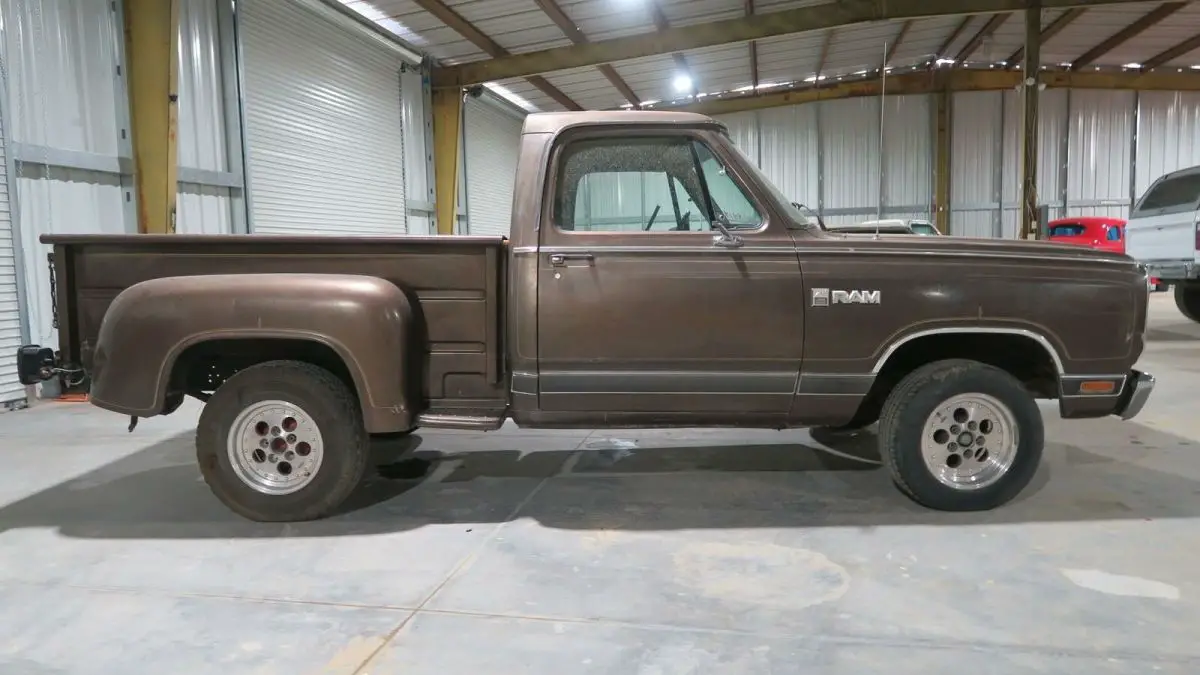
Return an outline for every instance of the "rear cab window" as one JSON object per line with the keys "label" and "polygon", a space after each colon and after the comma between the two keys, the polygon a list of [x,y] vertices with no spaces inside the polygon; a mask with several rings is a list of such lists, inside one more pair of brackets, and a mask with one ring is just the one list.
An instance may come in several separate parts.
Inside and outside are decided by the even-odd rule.
{"label": "rear cab window", "polygon": [[1087,231],[1087,227],[1079,223],[1066,223],[1049,226],[1049,237],[1073,237],[1084,236]]}
{"label": "rear cab window", "polygon": [[1200,168],[1179,174],[1165,176],[1154,183],[1141,198],[1132,213],[1132,217],[1147,217],[1192,211],[1196,210],[1200,204]]}

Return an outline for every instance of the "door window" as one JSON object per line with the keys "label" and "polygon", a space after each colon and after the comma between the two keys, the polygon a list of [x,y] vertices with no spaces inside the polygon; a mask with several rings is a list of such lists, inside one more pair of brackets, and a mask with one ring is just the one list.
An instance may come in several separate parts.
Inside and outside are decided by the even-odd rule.
{"label": "door window", "polygon": [[1121,241],[1121,228],[1116,225],[1110,225],[1107,229],[1106,239],[1109,241]]}
{"label": "door window", "polygon": [[762,217],[745,192],[732,178],[724,165],[705,144],[683,137],[648,137],[644,138],[598,139],[573,142],[564,150],[554,205],[554,222],[562,230],[587,232],[700,232],[713,230],[712,221],[714,214],[730,229],[755,229],[762,225]]}

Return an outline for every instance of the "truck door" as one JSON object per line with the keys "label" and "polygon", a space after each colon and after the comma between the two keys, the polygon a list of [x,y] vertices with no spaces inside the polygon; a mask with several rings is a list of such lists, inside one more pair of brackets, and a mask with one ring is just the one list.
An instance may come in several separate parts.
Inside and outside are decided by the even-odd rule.
{"label": "truck door", "polygon": [[794,244],[783,222],[771,222],[768,209],[747,187],[746,175],[717,132],[632,130],[624,128],[575,134],[555,148],[549,173],[550,195],[542,221],[538,269],[539,407],[544,411],[652,413],[657,421],[676,420],[678,414],[703,413],[706,422],[744,419],[750,415],[787,415],[801,363],[803,336],[802,280]]}

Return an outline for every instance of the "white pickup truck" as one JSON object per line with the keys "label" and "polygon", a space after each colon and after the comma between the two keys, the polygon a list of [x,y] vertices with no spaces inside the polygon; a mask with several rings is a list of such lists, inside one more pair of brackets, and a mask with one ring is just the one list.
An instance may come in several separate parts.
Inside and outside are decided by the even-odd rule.
{"label": "white pickup truck", "polygon": [[1166,174],[1154,182],[1134,206],[1126,227],[1126,254],[1147,266],[1149,275],[1174,286],[1175,301],[1181,313],[1193,322],[1200,323],[1200,165]]}

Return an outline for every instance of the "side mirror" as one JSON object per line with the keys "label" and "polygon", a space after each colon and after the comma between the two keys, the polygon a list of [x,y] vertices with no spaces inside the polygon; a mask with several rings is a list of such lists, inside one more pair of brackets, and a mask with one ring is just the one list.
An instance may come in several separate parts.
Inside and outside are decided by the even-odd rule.
{"label": "side mirror", "polygon": [[739,236],[735,234],[725,233],[713,235],[712,242],[713,246],[723,248],[738,248],[744,245],[744,240]]}

